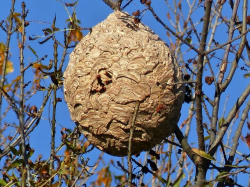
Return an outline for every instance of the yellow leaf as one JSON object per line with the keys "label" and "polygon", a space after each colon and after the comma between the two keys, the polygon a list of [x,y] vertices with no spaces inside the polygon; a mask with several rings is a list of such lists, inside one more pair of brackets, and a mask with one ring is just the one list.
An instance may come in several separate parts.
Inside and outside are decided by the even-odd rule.
{"label": "yellow leaf", "polygon": [[16,23],[21,23],[21,21],[19,17],[21,16],[21,14],[16,12],[14,14],[13,12],[13,17]]}
{"label": "yellow leaf", "polygon": [[85,141],[87,142],[84,142],[84,144],[82,148],[82,151],[85,152],[90,144],[89,141]]}
{"label": "yellow leaf", "polygon": [[7,60],[6,73],[5,71],[6,74],[11,73],[14,71],[13,65],[12,62],[8,61]]}
{"label": "yellow leaf", "polygon": [[[12,73],[14,70],[12,62],[8,61],[7,62],[6,67],[5,74]],[[0,58],[0,75],[2,75],[2,71],[3,61],[2,62]]]}
{"label": "yellow leaf", "polygon": [[73,30],[72,30],[70,34],[70,36],[69,43],[73,41],[79,41],[83,38],[83,34],[82,34],[81,30],[77,29]]}
{"label": "yellow leaf", "polygon": [[192,148],[193,151],[198,155],[209,160],[211,160],[216,161],[216,159],[212,156],[203,151],[200,150],[196,148]]}
{"label": "yellow leaf", "polygon": [[2,41],[0,44],[0,55],[2,59],[4,54],[5,49],[5,45]]}
{"label": "yellow leaf", "polygon": [[227,172],[223,172],[219,173],[216,177],[216,181],[220,182],[224,182],[226,179],[226,177],[230,174]]}

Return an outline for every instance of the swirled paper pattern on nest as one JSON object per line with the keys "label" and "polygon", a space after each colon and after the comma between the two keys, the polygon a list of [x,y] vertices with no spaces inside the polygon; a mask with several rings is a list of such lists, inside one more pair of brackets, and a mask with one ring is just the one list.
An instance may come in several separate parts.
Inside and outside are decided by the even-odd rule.
{"label": "swirled paper pattern on nest", "polygon": [[158,144],[168,136],[173,133],[180,116],[180,112],[184,97],[184,86],[181,84],[173,84],[182,80],[182,74],[172,55],[170,50],[162,40],[147,27],[142,24],[135,24],[132,18],[125,13],[117,11],[109,15],[106,20],[93,27],[92,32],[85,36],[76,47],[70,56],[70,61],[64,75],[64,85],[65,99],[68,105],[72,120],[76,122],[82,132],[93,145],[109,154],[119,156],[126,156],[127,154],[130,129],[135,108],[136,101],[140,101],[139,111],[136,120],[134,133],[132,141],[132,150],[133,154],[148,150]]}

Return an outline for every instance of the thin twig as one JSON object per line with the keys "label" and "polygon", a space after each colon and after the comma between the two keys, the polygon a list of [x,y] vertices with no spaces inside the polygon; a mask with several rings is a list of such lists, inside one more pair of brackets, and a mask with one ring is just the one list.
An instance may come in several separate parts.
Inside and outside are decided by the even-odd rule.
{"label": "thin twig", "polygon": [[[54,84],[53,91],[53,109],[52,113],[51,130],[51,151],[50,149],[51,155],[50,169],[49,174],[51,175],[54,168],[53,154],[54,156],[55,154],[55,136],[56,130],[55,132],[56,124],[56,115],[57,97],[57,85]],[[54,41],[54,46],[53,44],[54,50],[54,72],[56,75],[57,69],[58,56],[57,49],[58,45],[56,41]],[[52,185],[52,180],[51,183],[50,185]]]}
{"label": "thin twig", "polygon": [[250,30],[250,29],[249,27],[246,31],[237,37],[231,40],[226,42],[223,44],[219,45],[212,49],[208,51],[205,51],[204,54],[208,54],[216,50],[220,49],[226,45],[230,44],[235,41],[241,38],[242,38],[242,36],[246,35]]}
{"label": "thin twig", "polygon": [[128,186],[131,187],[132,179],[132,164],[131,160],[132,150],[132,146],[133,134],[135,126],[135,123],[139,108],[140,103],[138,100],[135,105],[134,115],[133,116],[132,123],[130,129],[129,145],[128,146],[128,159],[127,157],[128,163],[128,167],[129,175],[128,182]]}
{"label": "thin twig", "polygon": [[250,85],[248,85],[245,90],[242,94],[237,100],[234,106],[229,113],[225,121],[221,126],[220,130],[215,140],[211,146],[209,152],[209,154],[213,155],[216,151],[218,146],[222,140],[227,130],[230,123],[235,116],[235,115],[241,106],[245,101],[245,100],[250,94]]}
{"label": "thin twig", "polygon": [[134,0],[130,0],[121,8],[121,12],[122,11]]}
{"label": "thin twig", "polygon": [[86,172],[87,171],[86,168],[87,164],[89,160],[89,159],[88,157],[82,166],[82,169],[80,173],[79,171],[79,173],[72,184],[71,187],[75,187],[74,186],[79,179],[81,175],[84,171]]}
{"label": "thin twig", "polygon": [[149,5],[149,9],[157,21],[166,29],[177,38],[182,41],[182,42],[188,46],[192,49],[199,54],[200,54],[200,51],[192,45],[190,44],[184,39],[178,35],[165,24],[163,22],[157,15],[154,11],[152,7],[150,6]]}
{"label": "thin twig", "polygon": [[36,61],[31,63],[26,67],[21,70],[21,73],[25,71],[30,67],[34,65],[36,63],[38,63],[45,59],[47,56],[46,54],[45,56],[41,58]]}
{"label": "thin twig", "polygon": [[[22,156],[24,160],[24,167],[26,168],[27,172],[27,176],[28,186],[30,186],[30,174],[28,160],[26,150],[25,136],[24,127],[24,110],[23,106],[25,105],[24,100],[24,71],[22,71],[24,67],[24,50],[25,34],[26,36],[25,29],[25,19],[27,15],[27,13],[25,9],[26,6],[24,2],[22,2],[22,27],[21,38],[20,57],[20,109],[19,116],[20,122],[21,140],[22,152]],[[22,187],[26,187],[26,173],[23,172],[22,177]]]}
{"label": "thin twig", "polygon": [[[42,113],[47,102],[49,97],[50,97],[52,91],[52,87],[49,87],[49,89],[47,95],[45,97],[43,102],[37,114],[36,117],[31,120],[31,122],[27,125],[25,130],[27,131],[25,133],[26,136],[28,136],[35,128],[39,124]],[[1,153],[0,155],[0,158],[4,157],[6,155],[10,152],[10,146],[13,147],[17,146],[19,144],[21,143],[21,136],[17,137],[17,139],[11,145],[5,148]],[[31,129],[29,129],[32,125],[36,121],[35,125]],[[0,91],[3,91],[0,87]],[[26,129],[29,129],[29,130],[26,130]],[[4,92],[3,93],[4,93]]]}
{"label": "thin twig", "polygon": [[[4,84],[5,80],[6,68],[9,55],[9,49],[10,49],[9,47],[12,33],[13,23],[13,18],[14,10],[15,0],[12,0],[12,3],[10,12],[10,16],[9,21],[10,23],[8,27],[7,36],[6,44],[4,53],[4,57],[2,67],[2,72],[1,77],[0,88],[3,89]],[[0,92],[0,115],[2,112],[1,113],[2,106],[2,92]],[[0,119],[0,126],[1,124],[1,117]]]}

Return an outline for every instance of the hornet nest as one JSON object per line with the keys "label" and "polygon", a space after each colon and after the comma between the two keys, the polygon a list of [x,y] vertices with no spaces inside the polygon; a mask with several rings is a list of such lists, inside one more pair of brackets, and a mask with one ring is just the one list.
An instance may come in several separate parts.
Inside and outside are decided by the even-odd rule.
{"label": "hornet nest", "polygon": [[139,108],[134,127],[134,131],[132,141],[132,155],[149,150],[174,132],[176,126],[180,116],[180,112],[184,97],[185,88],[183,84],[174,84],[182,80],[182,73],[171,52],[167,45],[155,34],[147,27],[141,23],[135,24],[132,17],[125,13],[119,11],[115,11],[104,21],[93,27],[92,32],[85,36],[79,43],[71,54],[69,63],[64,75],[64,91],[65,97],[72,119],[78,126],[83,135],[88,139],[90,143],[106,153],[117,156],[126,156],[128,151],[128,146],[131,126],[136,104],[139,100]]}

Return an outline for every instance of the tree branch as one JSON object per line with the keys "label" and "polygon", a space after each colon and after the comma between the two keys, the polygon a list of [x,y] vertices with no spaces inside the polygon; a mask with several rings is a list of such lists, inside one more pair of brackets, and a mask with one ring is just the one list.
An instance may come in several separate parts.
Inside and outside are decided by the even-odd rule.
{"label": "tree branch", "polygon": [[121,5],[123,0],[115,0],[117,1],[113,0],[103,0],[104,4],[105,3],[111,8],[115,11],[116,10],[120,10],[121,9]]}
{"label": "tree branch", "polygon": [[184,137],[179,127],[177,126],[174,133],[175,133],[175,135],[182,147],[184,152],[186,152],[189,157],[192,161],[194,163],[195,163],[196,155],[192,150],[185,137],[184,139]]}
{"label": "tree branch", "polygon": [[[24,108],[23,106],[25,105],[24,100],[24,71],[22,71],[24,68],[24,50],[25,34],[26,36],[25,29],[25,19],[27,15],[25,8],[26,6],[24,2],[22,2],[22,27],[21,38],[20,57],[20,107],[19,111],[20,110],[19,114],[20,124],[19,123],[20,128],[22,153],[22,156],[24,160],[24,166],[27,170],[27,176],[28,186],[30,186],[30,182],[29,184],[30,178],[30,173],[29,168],[28,159],[26,151],[25,135],[24,128]],[[22,187],[25,187],[26,185],[26,175],[23,171],[22,182]]]}
{"label": "tree branch", "polygon": [[135,105],[134,115],[132,121],[132,123],[130,129],[129,143],[128,148],[128,159],[127,157],[128,163],[128,172],[129,176],[128,181],[128,187],[129,187],[133,186],[131,185],[132,181],[132,164],[131,160],[132,150],[131,152],[132,148],[133,133],[134,131],[136,118],[138,113],[140,103],[138,100]]}
{"label": "tree branch", "polygon": [[199,54],[200,52],[199,50],[192,45],[188,43],[188,42],[178,35],[165,24],[163,22],[157,15],[154,11],[152,7],[149,5],[149,9],[157,21],[166,29],[177,38],[182,41],[182,42],[188,46],[192,49]]}
{"label": "tree branch", "polygon": [[[52,92],[52,87],[49,87],[47,94],[45,97],[43,102],[35,118],[33,118],[29,124],[25,126],[25,129],[29,129],[29,130],[27,130],[25,134],[26,136],[30,134],[35,128],[38,124],[39,124],[42,113],[47,102]],[[0,159],[9,153],[10,149],[10,146],[13,147],[18,146],[16,145],[20,144],[21,140],[21,136],[19,136],[11,145],[5,148],[0,154]],[[34,126],[30,129],[28,128],[30,128],[35,121],[36,120],[37,120]],[[1,87],[0,90],[1,91],[2,91]]]}
{"label": "tree branch", "polygon": [[[12,32],[13,22],[13,18],[14,10],[15,0],[12,0],[12,2],[10,14],[10,19],[9,17],[10,23],[7,29],[8,29],[7,34],[7,38],[6,45],[4,53],[4,57],[2,67],[2,72],[1,77],[0,88],[3,88],[5,80],[5,75],[7,63],[9,55],[9,48],[11,36],[13,34]],[[2,102],[2,92],[0,92],[0,112],[1,114]],[[0,119],[0,126],[1,124],[1,117]]]}
{"label": "tree branch", "polygon": [[248,115],[250,108],[250,98],[246,106],[246,107],[241,116],[241,119],[238,127],[236,131],[234,136],[233,141],[232,149],[229,154],[229,157],[227,165],[232,165],[232,163],[233,163],[237,148],[239,144],[239,139],[242,133],[242,129],[244,125],[246,119]]}
{"label": "tree branch", "polygon": [[249,96],[250,92],[250,83],[246,88],[242,95],[239,97],[233,108],[232,108],[225,121],[222,125],[216,139],[215,140],[212,144],[209,151],[209,154],[214,155],[217,149],[225,134],[227,130],[229,125],[237,112],[241,106],[244,102],[247,97]]}
{"label": "tree branch", "polygon": [[[195,88],[196,102],[196,122],[197,128],[198,144],[199,150],[205,151],[205,147],[204,132],[203,124],[202,105],[202,99],[203,101],[202,94],[202,82],[203,72],[204,66],[203,68],[205,54],[201,53],[203,54],[199,54],[197,61],[197,72],[196,81],[197,83]],[[212,4],[213,0],[206,0],[205,5],[205,14],[203,18],[203,26],[201,40],[199,48],[199,52],[201,52],[205,51],[208,32],[208,28],[210,23],[210,17]],[[203,158],[201,158],[201,162],[198,164],[196,164],[197,168],[196,169],[196,173],[195,186],[203,186],[204,183],[206,179],[206,160]]]}

